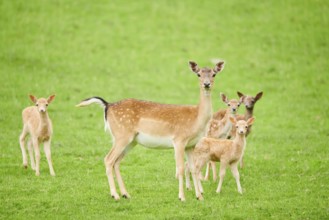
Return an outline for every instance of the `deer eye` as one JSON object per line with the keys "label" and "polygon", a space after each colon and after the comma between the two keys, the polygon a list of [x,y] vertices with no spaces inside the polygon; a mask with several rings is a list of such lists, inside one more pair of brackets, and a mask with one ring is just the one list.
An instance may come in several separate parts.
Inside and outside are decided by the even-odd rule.
{"label": "deer eye", "polygon": [[235,127],[238,128],[238,126]]}
{"label": "deer eye", "polygon": [[238,104],[238,108],[240,105],[241,104]]}
{"label": "deer eye", "polygon": [[212,77],[215,77],[216,75],[217,74],[213,74]]}
{"label": "deer eye", "polygon": [[198,77],[200,77],[200,74],[197,74]]}
{"label": "deer eye", "polygon": [[38,106],[38,104],[35,105]]}
{"label": "deer eye", "polygon": [[231,106],[229,103],[228,106]]}
{"label": "deer eye", "polygon": [[248,126],[245,126],[245,128],[248,128]]}
{"label": "deer eye", "polygon": [[48,104],[45,105],[48,106]]}

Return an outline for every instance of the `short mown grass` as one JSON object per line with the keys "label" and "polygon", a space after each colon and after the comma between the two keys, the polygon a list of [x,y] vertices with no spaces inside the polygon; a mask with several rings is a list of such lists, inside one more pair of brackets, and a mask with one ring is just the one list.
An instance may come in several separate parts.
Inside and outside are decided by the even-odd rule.
{"label": "short mown grass", "polygon": [[[1,80],[0,99],[0,219],[240,219],[329,219],[329,156],[328,144],[329,140],[328,63],[329,52],[328,37],[329,6],[328,1],[243,1],[116,1],[37,1],[0,1],[0,76]],[[122,199],[117,202],[110,198],[103,160],[111,146],[111,138],[103,129],[103,111],[97,106],[81,109],[73,107],[82,99],[96,95],[112,102],[126,98],[135,98],[175,104],[197,104],[199,93],[197,78],[188,68],[187,60],[194,60],[202,66],[213,66],[212,59],[223,59],[227,62],[224,71],[217,76],[212,97],[214,110],[225,107],[219,100],[219,92],[224,92],[230,97],[237,97],[236,90],[253,95],[262,90],[265,94],[255,107],[256,121],[245,152],[245,169],[239,171],[244,195],[238,195],[232,175],[228,172],[220,195],[215,193],[217,182],[204,182],[205,202],[196,201],[194,192],[186,192],[187,202],[178,202],[178,182],[175,178],[174,152],[170,150],[150,150],[137,145],[124,159],[121,166],[121,172],[132,198],[128,200]],[[50,177],[44,153],[41,162],[41,177],[36,177],[31,169],[23,169],[18,137],[22,129],[21,110],[31,104],[28,98],[30,93],[40,97],[56,93],[56,100],[48,107],[54,126],[52,148],[53,162],[57,177]]]}

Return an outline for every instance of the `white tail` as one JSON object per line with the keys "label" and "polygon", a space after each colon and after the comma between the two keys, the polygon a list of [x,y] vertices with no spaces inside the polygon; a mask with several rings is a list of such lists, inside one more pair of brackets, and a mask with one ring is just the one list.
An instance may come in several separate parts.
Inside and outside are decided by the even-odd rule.
{"label": "white tail", "polygon": [[175,151],[176,169],[178,174],[179,184],[179,199],[183,201],[185,200],[183,185],[184,163],[184,154],[185,148],[194,147],[198,141],[205,133],[206,126],[212,115],[211,91],[216,74],[224,68],[224,62],[220,61],[213,69],[207,68],[201,68],[194,62],[189,63],[191,70],[199,77],[200,89],[200,101],[198,106],[191,106],[162,104],[151,102],[132,99],[128,99],[113,103],[105,104],[98,98],[91,98],[81,102],[78,106],[86,106],[93,103],[98,103],[105,106],[105,118],[112,135],[113,145],[111,150],[104,160],[112,197],[117,200],[119,196],[116,190],[114,178],[115,173],[122,196],[126,198],[130,197],[126,189],[120,173],[119,165],[122,159],[129,150],[137,143],[150,148],[173,148]]}

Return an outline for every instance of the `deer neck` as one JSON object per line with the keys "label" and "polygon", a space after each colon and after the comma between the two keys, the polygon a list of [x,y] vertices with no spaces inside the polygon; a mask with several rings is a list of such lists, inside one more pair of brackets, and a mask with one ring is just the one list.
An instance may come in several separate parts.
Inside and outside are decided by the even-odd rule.
{"label": "deer neck", "polygon": [[245,120],[247,120],[251,118],[252,116],[253,118],[253,109],[254,111],[253,107],[251,108],[246,108],[245,116]]}
{"label": "deer neck", "polygon": [[41,130],[46,129],[44,128],[48,128],[49,123],[49,120],[48,113],[46,112],[44,113],[40,113],[40,124],[39,126]]}
{"label": "deer neck", "polygon": [[211,92],[210,90],[208,91],[201,88],[200,91],[200,98],[198,108],[198,122],[202,124],[207,124],[210,119],[212,115],[212,105],[211,96]]}
{"label": "deer neck", "polygon": [[242,156],[244,152],[246,144],[246,141],[245,134],[241,134],[237,133],[234,140],[233,141],[234,145],[236,148],[236,153],[240,156]]}

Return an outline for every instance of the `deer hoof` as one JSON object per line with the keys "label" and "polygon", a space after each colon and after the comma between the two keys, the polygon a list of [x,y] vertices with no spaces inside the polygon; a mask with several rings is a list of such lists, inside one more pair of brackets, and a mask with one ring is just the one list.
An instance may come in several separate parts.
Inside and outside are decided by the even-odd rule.
{"label": "deer hoof", "polygon": [[129,199],[131,197],[127,194],[123,194],[122,197],[126,199]]}

